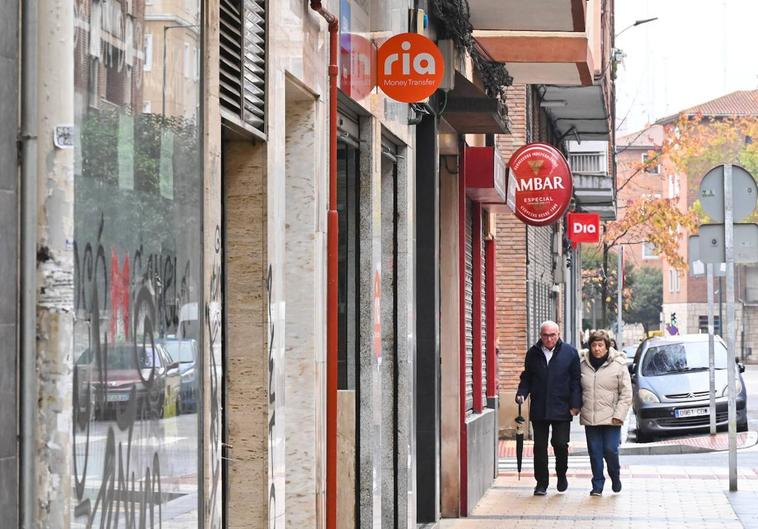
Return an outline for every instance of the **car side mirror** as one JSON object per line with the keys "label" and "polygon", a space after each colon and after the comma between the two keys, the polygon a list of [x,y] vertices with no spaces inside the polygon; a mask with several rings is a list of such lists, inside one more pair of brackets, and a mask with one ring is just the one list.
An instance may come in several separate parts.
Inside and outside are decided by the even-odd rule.
{"label": "car side mirror", "polygon": [[745,371],[745,366],[743,363],[739,362],[737,362],[738,368],[740,373],[744,373]]}
{"label": "car side mirror", "polygon": [[169,364],[168,368],[169,370],[178,369],[180,364],[178,363],[180,362],[176,361],[170,364]]}
{"label": "car side mirror", "polygon": [[630,376],[634,376],[634,372],[635,368],[634,364],[629,364],[628,367],[628,369]]}

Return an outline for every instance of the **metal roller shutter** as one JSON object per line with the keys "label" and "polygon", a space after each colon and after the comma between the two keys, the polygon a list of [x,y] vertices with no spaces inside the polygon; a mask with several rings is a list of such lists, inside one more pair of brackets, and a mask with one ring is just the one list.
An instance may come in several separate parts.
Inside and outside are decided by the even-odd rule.
{"label": "metal roller shutter", "polygon": [[222,115],[225,120],[240,129],[262,136],[265,132],[265,93],[266,25],[265,0],[221,0],[219,9],[220,21],[220,51],[219,92]]}
{"label": "metal roller shutter", "polygon": [[464,311],[465,325],[465,407],[468,413],[473,409],[473,239],[472,235],[473,227],[473,209],[471,200],[467,198],[466,203],[465,240],[465,284],[465,307]]}
{"label": "metal roller shutter", "polygon": [[482,213],[482,233],[480,234],[481,276],[481,354],[482,376],[482,408],[486,408],[487,404],[487,322],[486,318],[487,310],[487,300],[486,291],[487,281],[486,266],[487,262],[486,257],[486,242],[484,236],[484,227],[487,220],[484,210]]}

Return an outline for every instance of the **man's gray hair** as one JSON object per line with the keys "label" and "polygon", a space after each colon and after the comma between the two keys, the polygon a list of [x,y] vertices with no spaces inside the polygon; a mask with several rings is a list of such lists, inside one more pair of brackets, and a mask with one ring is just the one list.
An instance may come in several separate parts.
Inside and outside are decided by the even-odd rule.
{"label": "man's gray hair", "polygon": [[544,328],[550,326],[550,327],[554,327],[559,333],[560,329],[559,325],[555,322],[551,320],[545,320],[540,326],[540,333],[542,332]]}

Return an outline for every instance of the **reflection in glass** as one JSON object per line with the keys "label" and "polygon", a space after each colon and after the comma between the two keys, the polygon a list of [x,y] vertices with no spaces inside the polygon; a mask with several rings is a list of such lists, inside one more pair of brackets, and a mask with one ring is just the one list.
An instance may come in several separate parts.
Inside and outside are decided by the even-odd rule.
{"label": "reflection in glass", "polygon": [[72,527],[137,527],[141,519],[154,520],[155,526],[198,527],[198,406],[200,389],[196,372],[199,355],[202,284],[202,177],[199,119],[200,6],[196,0],[75,0],[75,224],[74,257],[75,315],[74,342]]}
{"label": "reflection in glass", "polygon": [[[662,345],[650,348],[646,351],[641,370],[643,376],[657,376],[696,371],[704,371],[709,369],[709,355],[708,342],[693,342]],[[727,351],[723,344],[714,342],[715,369],[727,369]]]}

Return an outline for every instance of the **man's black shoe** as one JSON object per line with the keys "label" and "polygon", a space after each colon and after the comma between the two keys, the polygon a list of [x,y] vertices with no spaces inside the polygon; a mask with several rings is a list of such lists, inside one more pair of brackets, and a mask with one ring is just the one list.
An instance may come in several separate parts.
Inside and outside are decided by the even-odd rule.
{"label": "man's black shoe", "polygon": [[622,486],[621,482],[619,478],[615,478],[617,479],[612,479],[612,490],[614,493],[618,493],[622,491]]}
{"label": "man's black shoe", "polygon": [[568,483],[567,479],[565,475],[561,476],[559,476],[557,482],[557,490],[560,492],[564,492],[566,491],[568,487]]}
{"label": "man's black shoe", "polygon": [[602,492],[601,490],[593,489],[590,492],[590,496],[602,496]]}
{"label": "man's black shoe", "polygon": [[537,496],[546,496],[547,492],[546,487],[538,486],[534,488],[534,495]]}

